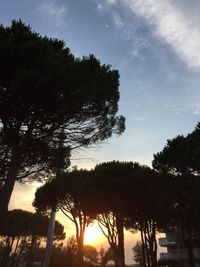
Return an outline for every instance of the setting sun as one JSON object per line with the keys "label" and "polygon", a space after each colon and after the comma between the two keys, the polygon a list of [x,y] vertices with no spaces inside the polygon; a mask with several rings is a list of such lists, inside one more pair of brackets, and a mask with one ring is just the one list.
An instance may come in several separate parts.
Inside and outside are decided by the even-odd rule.
{"label": "setting sun", "polygon": [[85,244],[94,244],[99,243],[103,236],[102,237],[102,232],[100,228],[99,229],[98,225],[94,224],[95,225],[89,226],[90,227],[86,228],[84,241]]}

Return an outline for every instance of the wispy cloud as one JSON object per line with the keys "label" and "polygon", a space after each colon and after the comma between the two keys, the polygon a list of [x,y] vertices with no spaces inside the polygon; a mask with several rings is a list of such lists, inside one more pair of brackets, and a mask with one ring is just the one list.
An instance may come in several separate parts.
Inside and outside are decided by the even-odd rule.
{"label": "wispy cloud", "polygon": [[177,115],[178,115],[183,112],[187,110],[188,108],[185,107],[185,108],[179,106],[174,104],[168,103],[169,104],[165,104],[164,107],[169,111],[171,111]]}
{"label": "wispy cloud", "polygon": [[104,0],[102,1],[97,1],[97,8],[100,13],[106,13],[110,15],[113,24],[115,29],[120,36],[121,39],[129,42],[131,48],[130,51],[130,56],[133,58],[139,58],[143,61],[142,53],[141,53],[144,49],[148,47],[150,43],[149,42],[146,37],[136,34],[141,25],[135,20],[133,20],[132,12],[129,11],[124,4],[124,2],[120,0]]}
{"label": "wispy cloud", "polygon": [[67,7],[66,5],[62,3],[58,3],[57,1],[50,1],[44,0],[46,1],[41,1],[39,6],[37,8],[37,12],[47,21],[53,23],[57,26],[66,26],[65,16],[67,11]]}
{"label": "wispy cloud", "polygon": [[145,119],[142,117],[135,117],[134,120],[139,121],[143,121]]}
{"label": "wispy cloud", "polygon": [[[105,0],[104,4],[108,6],[114,5],[119,7],[118,10],[118,19],[121,13],[122,7],[130,14],[132,13],[133,17],[136,16],[143,19],[144,22],[149,26],[152,33],[158,38],[162,41],[168,44],[174,51],[190,68],[200,70],[200,27],[199,29],[200,21],[199,11],[200,9],[200,1],[190,0],[176,0],[178,1],[170,0],[166,1],[162,0],[117,0],[113,1],[109,0]],[[130,21],[130,16],[128,21],[123,21],[124,25],[122,25],[121,20],[115,21],[115,25],[121,27],[127,28]]]}

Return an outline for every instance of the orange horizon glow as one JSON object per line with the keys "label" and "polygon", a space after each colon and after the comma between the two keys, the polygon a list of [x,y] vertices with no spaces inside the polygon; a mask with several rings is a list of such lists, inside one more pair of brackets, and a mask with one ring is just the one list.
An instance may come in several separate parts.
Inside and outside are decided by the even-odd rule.
{"label": "orange horizon glow", "polygon": [[93,225],[88,226],[85,231],[84,242],[85,245],[96,245],[100,243],[101,241],[102,243],[102,238],[104,238],[104,237],[101,230],[97,224],[93,224]]}

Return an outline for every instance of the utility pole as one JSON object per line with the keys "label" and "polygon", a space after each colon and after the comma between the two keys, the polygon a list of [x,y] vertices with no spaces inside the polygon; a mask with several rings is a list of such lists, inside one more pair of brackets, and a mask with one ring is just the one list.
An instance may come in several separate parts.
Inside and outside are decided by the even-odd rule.
{"label": "utility pole", "polygon": [[[55,159],[56,173],[56,177],[59,177],[63,173],[66,166],[66,159],[69,158],[70,152],[70,148],[64,146],[64,142],[66,138],[64,131],[64,129],[61,129],[61,131],[59,135],[58,136],[58,146],[55,152]],[[43,261],[42,267],[49,267],[49,265],[51,257],[53,245],[53,240],[55,227],[56,209],[57,204],[55,203],[56,204],[52,207],[50,217],[48,228],[47,242],[46,246],[44,262]],[[68,166],[70,163],[68,159],[68,161]]]}
{"label": "utility pole", "polygon": [[48,228],[47,242],[46,246],[45,255],[44,261],[42,267],[49,267],[50,260],[52,251],[53,243],[53,239],[55,227],[56,210],[56,207],[52,207],[50,217]]}

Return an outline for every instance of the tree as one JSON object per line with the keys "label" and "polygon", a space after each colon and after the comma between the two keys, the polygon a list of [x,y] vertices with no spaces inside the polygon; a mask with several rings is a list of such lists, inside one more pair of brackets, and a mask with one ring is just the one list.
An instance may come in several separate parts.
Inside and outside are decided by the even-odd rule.
{"label": "tree", "polygon": [[[148,256],[149,264],[148,266],[157,266],[157,249],[156,232],[158,228],[158,218],[160,221],[160,214],[161,204],[158,200],[163,193],[159,183],[160,178],[153,170],[146,166],[142,166],[137,163],[127,162],[108,162],[96,167],[94,172],[96,172],[96,187],[101,189],[102,194],[101,198],[96,193],[97,199],[97,208],[99,204],[99,209],[97,218],[100,224],[104,227],[102,230],[108,239],[110,246],[113,250],[117,266],[124,266],[124,242],[123,231],[124,227],[129,228],[137,228],[141,233],[141,239],[144,241],[143,246],[146,251],[146,256]],[[100,198],[100,204],[98,202]]]}
{"label": "tree", "polygon": [[136,245],[132,248],[133,254],[133,260],[141,266],[141,267],[144,266],[143,263],[143,258],[142,247],[142,243],[137,241]]}
{"label": "tree", "polygon": [[49,169],[49,164],[52,160],[51,152],[54,147],[62,128],[66,134],[65,147],[87,146],[107,139],[114,133],[119,134],[124,132],[125,118],[116,116],[118,108],[119,93],[118,89],[119,83],[119,73],[107,65],[103,65],[93,56],[76,59],[62,41],[41,36],[31,30],[31,28],[20,21],[13,21],[10,27],[0,26],[0,70],[1,74],[0,81],[0,162],[0,180],[3,184],[0,193],[0,214],[5,213],[16,181],[23,181],[28,178],[41,178],[41,172],[46,173]]}
{"label": "tree", "polygon": [[72,236],[68,238],[67,243],[67,250],[68,254],[75,257],[76,255],[77,257],[78,252],[77,241],[75,237],[76,236]]}
{"label": "tree", "polygon": [[76,236],[78,251],[78,259],[82,263],[84,254],[83,248],[84,240],[84,235],[86,227],[92,222],[92,219],[86,212],[84,203],[87,201],[87,192],[89,171],[83,170],[74,170],[74,171],[66,173],[47,183],[43,186],[37,189],[35,195],[35,199],[33,204],[37,209],[41,211],[45,211],[54,206],[61,210],[68,219],[74,223],[75,228],[76,232]]}
{"label": "tree", "polygon": [[104,265],[102,266],[106,265],[104,264],[105,250],[103,246],[100,248],[99,255],[99,261],[100,265]]}
{"label": "tree", "polygon": [[54,267],[58,266],[58,261],[59,263],[59,267],[74,266],[77,264],[77,245],[76,238],[73,236],[72,236],[67,239],[67,243],[66,246],[63,246],[63,244],[56,246],[54,245],[50,262],[50,267]]}
{"label": "tree", "polygon": [[141,266],[156,267],[157,265],[157,245],[156,234],[160,227],[161,223],[163,220],[163,208],[167,212],[166,206],[167,206],[165,190],[166,192],[166,184],[165,177],[161,177],[148,167],[137,164],[133,170],[132,176],[128,182],[127,180],[125,200],[126,205],[125,214],[125,225],[126,229],[134,233],[139,230],[141,238],[141,249],[142,257]]}
{"label": "tree", "polygon": [[87,208],[89,213],[94,214],[93,216],[96,216],[100,227],[103,233],[106,237],[110,246],[113,251],[114,259],[116,266],[125,266],[124,245],[124,216],[125,204],[124,206],[125,185],[128,178],[132,173],[134,166],[133,162],[122,162],[114,161],[97,165],[91,173],[91,178],[90,183],[88,186],[88,203],[90,203]]}
{"label": "tree", "polygon": [[[6,238],[6,241],[3,253],[2,265],[6,267],[9,261],[9,256],[12,251],[12,259],[16,261],[17,266],[19,261],[22,256],[22,250],[24,250],[26,243],[26,255],[24,255],[24,259],[26,256],[27,266],[31,266],[34,259],[37,255],[36,255],[42,240],[47,237],[47,230],[49,219],[47,216],[42,216],[41,214],[33,213],[21,210],[13,210],[8,212],[7,216],[0,222],[1,227],[0,236]],[[56,222],[54,238],[56,240],[60,240],[65,239],[64,228],[57,220]]]}
{"label": "tree", "polygon": [[152,163],[154,169],[160,173],[166,173],[175,177],[180,175],[189,177],[194,176],[200,175],[200,123],[198,123],[194,131],[186,136],[179,135],[171,140],[167,140],[167,144],[165,146],[162,151],[154,155],[154,159]]}
{"label": "tree", "polygon": [[84,252],[84,257],[89,261],[95,264],[98,262],[98,256],[99,254],[96,248],[90,245],[85,245],[83,250]]}
{"label": "tree", "polygon": [[103,247],[100,249],[99,256],[100,254],[100,264],[101,266],[105,266],[109,261],[114,261],[114,257],[113,252],[110,246],[106,251],[105,251]]}
{"label": "tree", "polygon": [[[161,152],[154,155],[153,166],[158,173],[163,174],[167,174],[171,179],[171,187],[173,194],[171,198],[171,205],[174,209],[172,215],[174,219],[174,222],[180,230],[180,235],[181,241],[188,250],[189,260],[189,266],[194,267],[194,260],[193,249],[196,242],[194,234],[194,230],[197,235],[199,231],[198,221],[200,205],[199,192],[200,185],[199,181],[200,169],[200,124],[198,123],[194,131],[186,136],[180,135],[170,140],[168,140],[166,145]],[[187,230],[187,235],[183,234]]]}

